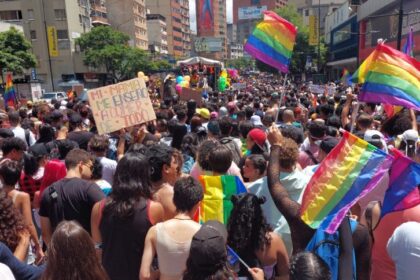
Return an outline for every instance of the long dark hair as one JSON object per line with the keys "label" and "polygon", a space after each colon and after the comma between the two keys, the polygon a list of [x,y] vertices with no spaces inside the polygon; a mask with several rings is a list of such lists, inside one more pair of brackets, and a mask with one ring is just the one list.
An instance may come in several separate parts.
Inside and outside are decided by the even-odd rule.
{"label": "long dark hair", "polygon": [[257,265],[256,260],[255,252],[263,249],[270,245],[271,239],[268,233],[272,231],[272,227],[267,222],[263,214],[261,206],[265,201],[265,197],[258,197],[253,194],[247,193],[244,194],[232,196],[233,208],[228,223],[228,245],[242,257],[251,265]]}
{"label": "long dark hair", "polygon": [[0,190],[0,241],[4,243],[11,251],[14,251],[19,243],[20,237],[20,233],[27,229],[26,225],[24,223],[23,218],[18,210],[14,207],[12,199],[8,197],[7,193],[3,190]]}
{"label": "long dark hair", "polygon": [[213,267],[207,267],[204,269],[201,267],[197,267],[191,259],[195,257],[190,255],[187,260],[186,265],[186,269],[183,276],[183,280],[223,280],[234,279],[234,275],[232,271],[229,267],[227,263],[227,256],[221,257],[222,258],[217,266]]}
{"label": "long dark hair", "polygon": [[73,221],[62,221],[57,227],[52,237],[48,252],[48,262],[44,273],[41,278],[43,280],[53,280],[57,279],[64,280],[104,280],[109,279],[106,273],[99,262],[96,256],[94,245],[90,236],[79,224]]}
{"label": "long dark hair", "polygon": [[118,163],[114,177],[112,192],[109,196],[106,204],[104,208],[104,215],[110,215],[122,219],[128,219],[133,216],[135,204],[142,198],[151,198],[150,166],[149,165],[146,156],[140,153],[127,153]]}

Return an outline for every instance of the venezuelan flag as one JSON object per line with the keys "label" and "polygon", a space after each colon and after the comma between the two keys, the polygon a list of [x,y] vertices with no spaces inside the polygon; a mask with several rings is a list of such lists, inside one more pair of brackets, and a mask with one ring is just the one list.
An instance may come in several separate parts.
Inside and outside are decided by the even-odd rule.
{"label": "venezuelan flag", "polygon": [[209,220],[217,220],[224,224],[227,224],[233,207],[231,200],[231,196],[234,195],[247,192],[246,188],[239,177],[230,175],[214,176],[208,176],[204,175],[200,176],[199,180],[204,190],[204,198],[199,209],[199,219],[201,224]]}
{"label": "venezuelan flag", "polygon": [[391,166],[392,161],[392,157],[376,147],[346,131],[343,131],[344,134],[340,142],[328,155],[320,165],[312,177],[305,190],[300,211],[302,220],[311,227],[315,229],[320,227],[328,233],[334,233],[349,210],[360,198],[364,196],[376,187],[378,183]]}
{"label": "venezuelan flag", "polygon": [[381,213],[381,217],[387,214],[395,211],[399,211],[413,207],[420,204],[420,194],[418,188],[417,188],[420,183],[420,165],[404,155],[394,148],[393,152],[394,156],[394,160],[391,167],[390,180],[390,184],[385,194]]}
{"label": "venezuelan flag", "polygon": [[296,41],[297,29],[293,24],[282,18],[272,11],[264,11],[264,20],[258,24],[248,39],[243,49],[248,52],[251,56],[287,74],[295,42]]}
{"label": "venezuelan flag", "polygon": [[15,106],[16,97],[15,90],[13,85],[12,74],[10,73],[8,73],[6,77],[6,83],[4,97],[4,101],[6,109],[8,106],[13,107]]}
{"label": "venezuelan flag", "polygon": [[420,63],[411,57],[384,44],[379,44],[375,51],[375,55],[370,65],[362,88],[358,97],[360,101],[382,103],[400,106],[420,110]]}

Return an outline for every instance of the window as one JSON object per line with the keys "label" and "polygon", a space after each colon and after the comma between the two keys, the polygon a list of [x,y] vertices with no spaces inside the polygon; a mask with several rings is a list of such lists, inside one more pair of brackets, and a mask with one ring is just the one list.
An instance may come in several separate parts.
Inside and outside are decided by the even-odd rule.
{"label": "window", "polygon": [[30,39],[32,40],[36,40],[37,39],[36,36],[36,30],[31,30],[30,33]]}
{"label": "window", "polygon": [[54,9],[55,19],[58,20],[65,20],[66,18],[66,10],[64,9]]}
{"label": "window", "polygon": [[70,41],[68,40],[60,40],[62,41],[58,41],[58,49],[61,50],[65,50],[70,49]]}
{"label": "window", "polygon": [[310,10],[306,9],[304,11],[305,16],[309,16],[309,11]]}
{"label": "window", "polygon": [[32,9],[28,9],[28,20],[34,20],[34,10]]}
{"label": "window", "polygon": [[68,34],[68,30],[57,30],[57,39],[60,40],[67,40],[69,39]]}
{"label": "window", "polygon": [[11,10],[7,11],[0,11],[0,20],[7,21],[17,21],[22,20],[22,12],[19,10]]}

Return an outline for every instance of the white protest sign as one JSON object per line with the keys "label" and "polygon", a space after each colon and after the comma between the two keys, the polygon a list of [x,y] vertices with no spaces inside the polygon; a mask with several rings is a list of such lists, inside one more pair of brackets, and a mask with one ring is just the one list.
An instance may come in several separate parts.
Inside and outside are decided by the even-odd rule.
{"label": "white protest sign", "polygon": [[89,101],[99,134],[103,134],[119,130],[119,129],[129,127],[156,119],[156,116],[152,106],[144,80],[141,77],[116,84],[90,90],[87,92]]}

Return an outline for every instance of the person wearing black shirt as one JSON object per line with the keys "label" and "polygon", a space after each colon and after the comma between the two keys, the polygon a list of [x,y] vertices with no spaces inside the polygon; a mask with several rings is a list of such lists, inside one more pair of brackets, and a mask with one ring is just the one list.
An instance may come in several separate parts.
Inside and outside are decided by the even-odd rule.
{"label": "person wearing black shirt", "polygon": [[58,224],[64,220],[75,220],[80,223],[83,228],[90,233],[90,224],[91,210],[95,203],[101,200],[105,197],[99,186],[92,182],[86,181],[92,176],[93,161],[91,155],[86,151],[79,149],[74,149],[68,153],[65,159],[66,168],[68,169],[66,177],[48,187],[43,193],[41,199],[40,209],[42,236],[48,246],[53,232]]}
{"label": "person wearing black shirt", "polygon": [[77,113],[75,113],[70,116],[69,123],[70,121],[70,127],[73,131],[69,132],[67,138],[70,140],[74,141],[78,144],[80,149],[87,150],[89,140],[93,137],[94,134],[90,132],[85,130],[83,126],[83,119],[81,115]]}

